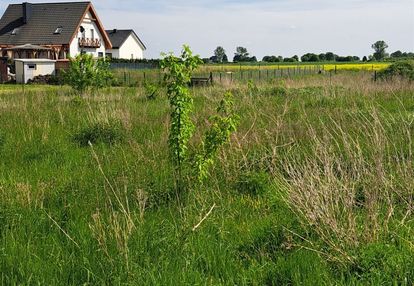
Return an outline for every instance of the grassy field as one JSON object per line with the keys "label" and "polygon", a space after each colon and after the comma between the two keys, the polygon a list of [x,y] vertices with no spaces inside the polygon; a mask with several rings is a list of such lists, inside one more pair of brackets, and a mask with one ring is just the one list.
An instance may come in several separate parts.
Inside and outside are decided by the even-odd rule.
{"label": "grassy field", "polygon": [[[216,64],[206,64],[201,66],[195,71],[194,76],[199,77],[209,77],[211,72],[216,81],[224,80],[245,81],[250,79],[256,81],[288,77],[296,77],[305,75],[318,74],[319,72],[326,73],[337,73],[353,71],[354,72],[367,72],[374,73],[385,69],[390,66],[390,63],[299,63],[295,64],[289,63],[271,64],[244,64],[240,65],[236,64],[227,64],[222,65]],[[143,69],[139,70],[129,69],[115,69],[114,74],[121,84],[126,85],[142,85],[145,81],[154,82],[160,82],[163,76],[160,69]]]}
{"label": "grassy field", "polygon": [[81,98],[72,94],[68,87],[26,86],[0,86],[0,285],[413,285],[414,281],[414,175],[414,85],[406,82],[373,82],[370,75],[363,73],[341,73],[333,76],[319,75],[274,80],[257,83],[230,83],[192,90],[195,100],[194,120],[199,128],[191,146],[196,146],[207,125],[206,120],[213,112],[227,90],[233,92],[237,113],[242,117],[238,130],[222,151],[207,181],[201,185],[188,178],[186,193],[177,196],[174,186],[174,171],[168,155],[169,106],[164,91],[154,100],[149,100],[143,88],[112,88]]}

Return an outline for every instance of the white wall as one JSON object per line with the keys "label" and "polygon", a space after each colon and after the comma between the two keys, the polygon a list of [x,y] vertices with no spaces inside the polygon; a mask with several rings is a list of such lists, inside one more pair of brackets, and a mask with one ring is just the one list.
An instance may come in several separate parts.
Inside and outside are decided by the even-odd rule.
{"label": "white wall", "polygon": [[112,53],[112,57],[114,58],[129,59],[143,59],[143,53],[144,51],[136,38],[132,33],[125,41],[120,48],[121,49],[113,49],[107,50],[107,53]]}
{"label": "white wall", "polygon": [[[53,61],[44,62],[40,61],[34,61],[36,60],[31,61],[30,59],[26,62],[20,61],[16,61],[16,82],[19,83],[27,83],[29,79],[30,80],[37,76],[42,75],[51,75],[55,74],[55,62]],[[34,69],[29,69],[29,65],[34,65],[37,67]]]}
{"label": "white wall", "polygon": [[[93,20],[92,22],[92,17],[90,13],[88,12],[82,22],[81,26],[83,26],[85,30],[85,37],[90,39],[92,38],[91,29],[95,30],[94,31],[94,38],[96,39],[100,39],[101,41],[101,47],[99,48],[94,49],[88,48],[82,48],[86,53],[91,54],[96,58],[98,57],[100,52],[103,53],[103,57],[105,57],[105,44],[104,39],[98,28],[97,24]],[[79,46],[79,41],[78,39],[82,37],[82,32],[78,31],[77,35],[74,39],[70,45],[70,48],[69,53],[71,57],[74,57],[79,54],[83,50]]]}

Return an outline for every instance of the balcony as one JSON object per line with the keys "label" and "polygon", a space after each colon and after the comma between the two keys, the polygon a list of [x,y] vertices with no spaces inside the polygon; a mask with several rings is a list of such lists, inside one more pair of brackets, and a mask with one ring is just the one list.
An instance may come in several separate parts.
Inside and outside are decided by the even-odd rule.
{"label": "balcony", "polygon": [[79,47],[82,48],[100,48],[101,46],[101,40],[99,39],[81,38],[79,38]]}

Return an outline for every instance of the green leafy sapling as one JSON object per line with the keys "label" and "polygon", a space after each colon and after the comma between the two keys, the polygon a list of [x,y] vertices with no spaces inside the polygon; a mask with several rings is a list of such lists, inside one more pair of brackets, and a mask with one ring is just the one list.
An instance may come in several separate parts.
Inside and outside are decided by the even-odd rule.
{"label": "green leafy sapling", "polygon": [[207,178],[209,167],[214,164],[214,161],[221,146],[227,143],[230,139],[231,134],[236,131],[239,120],[239,116],[234,112],[233,107],[234,104],[233,99],[233,95],[228,91],[217,109],[218,114],[211,117],[210,120],[211,126],[209,130],[205,133],[203,142],[201,143],[201,147],[199,153],[196,157],[195,165],[195,169],[197,177],[200,183]]}
{"label": "green leafy sapling", "polygon": [[192,73],[202,62],[199,56],[194,56],[192,52],[188,46],[184,46],[180,57],[177,57],[172,54],[165,55],[161,63],[161,67],[166,72],[164,79],[166,83],[168,97],[171,108],[170,118],[171,122],[171,127],[168,141],[172,160],[177,172],[177,184],[179,190],[181,188],[183,163],[186,159],[188,148],[188,143],[194,132],[194,125],[190,117],[191,112],[193,108],[193,100],[188,86],[191,80]]}
{"label": "green leafy sapling", "polygon": [[112,74],[109,69],[109,63],[102,59],[95,60],[92,55],[86,54],[80,54],[75,57],[70,59],[70,63],[68,71],[64,71],[64,78],[66,83],[68,84],[81,95],[85,93],[88,89],[92,88],[100,88],[104,87],[108,85],[112,78]]}

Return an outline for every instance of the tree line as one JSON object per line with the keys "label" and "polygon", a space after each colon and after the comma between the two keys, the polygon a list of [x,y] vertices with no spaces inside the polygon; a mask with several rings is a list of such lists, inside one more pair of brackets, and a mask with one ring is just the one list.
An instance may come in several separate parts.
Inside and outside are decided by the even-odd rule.
{"label": "tree line", "polygon": [[[262,62],[272,63],[281,62],[358,62],[362,61],[364,62],[373,61],[392,60],[404,58],[414,58],[414,53],[408,52],[396,51],[390,54],[387,53],[388,44],[384,41],[377,41],[371,46],[374,51],[373,55],[365,56],[362,59],[357,56],[341,56],[331,52],[317,54],[313,53],[307,53],[301,56],[295,55],[291,57],[286,57],[271,55],[263,56]],[[258,61],[255,56],[251,56],[247,49],[247,48],[239,46],[234,54],[233,62],[238,63],[249,62],[253,63]],[[222,46],[218,46],[214,51],[214,55],[212,57],[203,59],[204,63],[225,63],[229,62],[229,59],[224,48]]]}

